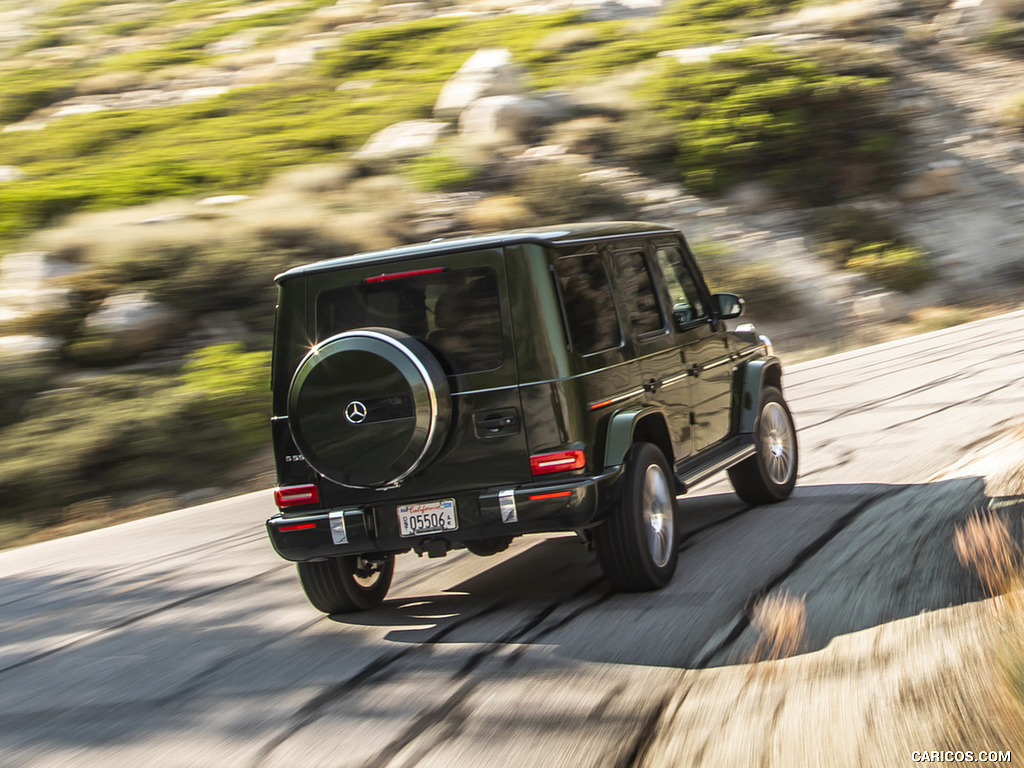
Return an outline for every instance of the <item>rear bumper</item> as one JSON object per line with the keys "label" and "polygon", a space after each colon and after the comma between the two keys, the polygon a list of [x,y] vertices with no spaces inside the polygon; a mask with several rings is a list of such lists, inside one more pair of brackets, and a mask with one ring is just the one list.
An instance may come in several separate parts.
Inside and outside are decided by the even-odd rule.
{"label": "rear bumper", "polygon": [[605,510],[618,498],[622,466],[598,475],[512,488],[493,488],[455,495],[458,530],[404,537],[400,535],[397,506],[428,500],[422,499],[395,500],[369,505],[296,511],[275,514],[266,524],[270,539],[277,553],[286,560],[299,561],[346,555],[405,551],[415,548],[422,551],[427,541],[444,540],[448,548],[468,541],[533,533],[571,531],[590,527],[601,520]]}

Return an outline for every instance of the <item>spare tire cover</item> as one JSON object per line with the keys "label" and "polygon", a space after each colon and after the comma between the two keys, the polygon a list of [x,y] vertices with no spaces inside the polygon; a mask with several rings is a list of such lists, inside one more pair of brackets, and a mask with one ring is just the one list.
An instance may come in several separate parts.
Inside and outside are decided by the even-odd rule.
{"label": "spare tire cover", "polygon": [[290,386],[288,406],[289,424],[295,443],[309,464],[323,476],[346,487],[373,488],[396,484],[426,464],[435,456],[446,436],[451,418],[450,388],[441,365],[425,345],[409,335],[388,328],[364,328],[338,334],[315,346],[299,364]]}

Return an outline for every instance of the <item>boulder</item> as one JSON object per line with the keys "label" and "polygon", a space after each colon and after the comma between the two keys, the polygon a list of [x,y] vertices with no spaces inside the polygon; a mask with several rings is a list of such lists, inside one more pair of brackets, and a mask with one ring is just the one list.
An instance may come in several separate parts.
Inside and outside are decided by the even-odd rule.
{"label": "boulder", "polygon": [[895,292],[882,291],[854,297],[851,303],[851,313],[855,319],[864,322],[891,322],[905,319],[908,314],[908,306],[904,296]]}
{"label": "boulder", "polygon": [[473,102],[484,97],[523,93],[523,70],[512,62],[510,50],[504,48],[478,49],[444,85],[434,106],[433,115],[441,119],[455,119]]}
{"label": "boulder", "polygon": [[0,260],[0,322],[10,321],[20,317],[45,311],[59,310],[68,307],[70,289],[53,284],[56,279],[73,274],[80,270],[78,266],[63,260],[48,252],[23,252],[3,256]]}
{"label": "boulder", "polygon": [[555,111],[546,101],[515,95],[502,95],[482,98],[472,103],[462,114],[459,120],[459,134],[475,143],[489,145],[528,140],[555,118]]}
{"label": "boulder", "polygon": [[949,7],[935,18],[933,26],[938,32],[939,38],[973,38],[985,32],[1001,19],[1024,10],[1023,0],[954,0]]}
{"label": "boulder", "polygon": [[767,184],[757,181],[747,181],[737,185],[730,190],[726,197],[726,204],[740,214],[758,214],[769,210],[774,206],[775,196],[772,190]]}
{"label": "boulder", "polygon": [[372,136],[353,157],[365,160],[404,158],[426,153],[433,148],[441,137],[453,131],[451,124],[440,120],[411,120],[390,125]]}
{"label": "boulder", "polygon": [[186,317],[182,312],[152,300],[144,294],[136,292],[118,294],[108,297],[99,308],[86,318],[84,326],[86,337],[100,347],[122,358],[155,349],[182,332],[186,325]]}
{"label": "boulder", "polygon": [[958,160],[945,160],[929,164],[925,169],[908,180],[897,191],[898,196],[904,200],[910,200],[921,199],[959,191],[962,187],[961,178],[964,166],[963,162]]}
{"label": "boulder", "polygon": [[62,343],[61,340],[43,336],[27,335],[14,335],[12,336],[0,336],[0,394],[0,418],[4,413],[3,402],[7,397],[28,394],[39,390],[56,369],[58,353]]}

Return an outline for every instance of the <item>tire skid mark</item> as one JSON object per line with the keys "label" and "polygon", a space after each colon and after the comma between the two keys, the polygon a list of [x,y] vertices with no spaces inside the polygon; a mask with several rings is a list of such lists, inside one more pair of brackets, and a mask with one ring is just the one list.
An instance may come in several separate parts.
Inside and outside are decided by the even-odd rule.
{"label": "tire skid mark", "polygon": [[[926,392],[948,383],[971,378],[976,374],[975,368],[980,364],[967,367],[917,386],[876,400],[872,400],[845,410],[839,411],[830,416],[812,424],[804,425],[803,429],[813,429],[848,416],[860,414],[903,399],[909,397]],[[1024,350],[1020,350],[1013,355],[1024,355]],[[985,363],[992,363],[986,359]]]}
{"label": "tire skid mark", "polygon": [[476,620],[485,618],[507,606],[504,602],[497,602],[486,607],[481,610],[454,620],[422,642],[399,649],[383,653],[348,678],[327,687],[311,698],[293,715],[289,723],[276,735],[267,741],[259,751],[251,764],[255,768],[264,764],[276,749],[318,719],[326,707],[343,699],[371,682],[381,679],[388,668],[405,657],[431,647],[456,630]]}
{"label": "tire skid mark", "polygon": [[[531,617],[474,653],[453,676],[453,680],[465,681],[443,701],[429,708],[418,717],[396,738],[370,760],[363,764],[363,768],[377,768],[386,765],[420,737],[429,729],[444,723],[447,719],[460,713],[462,706],[479,686],[486,682],[486,678],[470,676],[481,664],[504,647],[521,639],[543,623],[547,618],[566,602],[581,598],[601,583],[604,578],[599,578],[590,581],[570,596],[567,601],[560,600],[550,603]],[[591,603],[588,608],[603,601],[608,597],[603,595],[600,599]],[[569,615],[574,618],[584,611],[578,609]],[[447,734],[441,734],[441,740],[445,738]]]}
{"label": "tire skid mark", "polygon": [[94,630],[54,647],[0,668],[0,674],[14,670],[72,648],[89,642],[111,632],[121,629],[182,605],[222,592],[251,584],[281,570],[287,566],[277,566],[241,580],[205,589],[135,615],[117,621],[103,628]]}
{"label": "tire skid mark", "polygon": [[994,394],[1015,386],[1019,385],[1020,381],[1015,379],[978,395],[965,400],[953,402],[918,416],[907,419],[903,421],[888,425],[883,429],[886,431],[898,428],[930,417],[944,412],[959,406],[978,403],[990,396]]}
{"label": "tire skid mark", "polygon": [[[219,553],[253,543],[266,536],[264,531],[233,537],[227,543],[222,539],[195,546],[169,554],[161,559],[162,564],[213,549]],[[59,585],[62,590],[76,586],[85,585],[95,580],[119,576],[152,566],[152,561],[142,561],[142,562],[118,566],[95,572],[63,582]],[[53,588],[44,586],[32,592],[24,593],[5,601],[0,601],[1,607],[32,599],[39,595],[52,592]],[[179,578],[173,574],[168,574],[163,580]],[[73,608],[94,602],[95,600],[70,606]],[[68,607],[62,607],[59,612],[67,611]]]}
{"label": "tire skid mark", "polygon": [[752,511],[757,508],[755,505],[746,504],[738,510],[701,526],[688,532],[679,539],[679,552],[681,553],[689,549],[692,545],[692,540],[702,533],[727,523]]}
{"label": "tire skid mark", "polygon": [[[412,721],[401,733],[364,765],[368,768],[379,768],[394,758],[431,728],[441,724],[460,711],[460,707],[479,686],[486,682],[486,678],[473,677],[472,673],[484,662],[503,648],[521,639],[539,626],[559,608],[567,602],[581,598],[602,582],[602,577],[588,582],[567,598],[553,601],[496,639],[483,645],[452,674],[451,681],[463,681],[454,691],[441,702],[429,707]],[[424,642],[381,656],[354,676],[323,691],[301,707],[288,727],[264,745],[252,765],[256,768],[262,765],[279,746],[318,719],[325,707],[339,701],[365,684],[382,680],[382,674],[397,661],[431,646],[448,634],[474,620],[482,618],[509,606],[505,603],[497,603],[479,612],[453,622]],[[451,734],[441,733],[441,740],[447,739]],[[574,617],[583,611],[573,611]]]}
{"label": "tire skid mark", "polygon": [[717,656],[733,644],[750,625],[750,613],[757,602],[767,595],[776,587],[805,564],[834,538],[877,502],[906,491],[911,486],[896,486],[872,495],[863,500],[839,518],[825,531],[797,553],[786,567],[779,571],[760,589],[745,600],[744,607],[732,624],[722,640],[693,662],[693,668],[704,668]]}
{"label": "tire skid mark", "polygon": [[[968,336],[962,339],[956,339],[930,346],[905,351],[902,356],[904,361],[909,364],[923,359],[926,362],[942,362],[956,357],[966,352],[973,352],[999,346],[1005,343],[1005,338],[998,338],[987,342],[977,343],[976,336]],[[835,365],[842,365],[866,358],[870,359],[878,355],[880,351],[873,347],[868,347],[846,355],[843,359],[821,362],[816,360],[808,361],[804,365],[814,370],[824,371]],[[876,371],[891,372],[885,358],[870,362],[858,372],[866,375]],[[822,381],[826,381],[835,377],[836,373],[824,373],[818,377],[794,382],[790,387],[795,388]],[[921,343],[918,337],[908,337],[906,346],[911,346],[916,342]]]}

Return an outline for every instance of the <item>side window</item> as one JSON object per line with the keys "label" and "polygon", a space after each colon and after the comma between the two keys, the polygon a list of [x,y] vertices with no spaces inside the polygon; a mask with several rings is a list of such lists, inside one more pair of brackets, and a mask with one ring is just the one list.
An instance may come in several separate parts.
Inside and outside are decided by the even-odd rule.
{"label": "side window", "polygon": [[601,259],[596,253],[561,256],[555,262],[555,270],[564,304],[573,346],[582,354],[589,354],[616,347],[621,344],[621,335],[607,274]]}
{"label": "side window", "polygon": [[616,254],[615,259],[619,275],[618,287],[624,300],[625,310],[629,315],[632,329],[639,336],[664,329],[664,323],[658,307],[655,285],[648,268],[647,262],[642,252],[626,252]]}
{"label": "side window", "polygon": [[694,279],[684,260],[681,249],[677,246],[657,247],[657,259],[669,292],[673,315],[679,323],[686,323],[705,316],[706,312]]}

